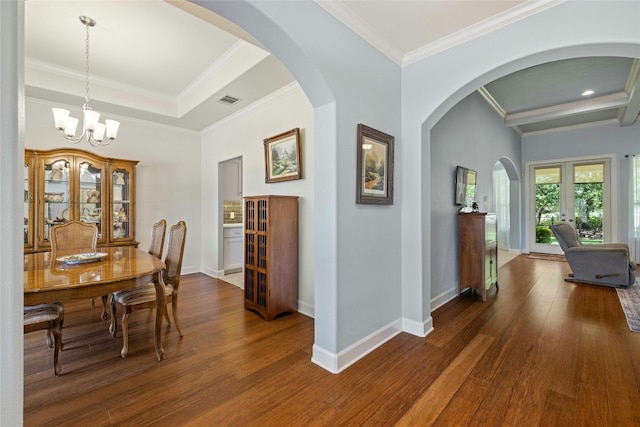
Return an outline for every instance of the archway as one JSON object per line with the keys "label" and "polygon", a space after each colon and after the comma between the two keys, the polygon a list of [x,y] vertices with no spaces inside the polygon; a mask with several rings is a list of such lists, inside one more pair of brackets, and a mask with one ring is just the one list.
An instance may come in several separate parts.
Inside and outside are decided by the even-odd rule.
{"label": "archway", "polygon": [[[431,293],[433,287],[432,278],[429,273],[434,262],[434,255],[440,250],[437,239],[433,239],[433,231],[438,225],[437,221],[432,221],[431,210],[433,195],[429,183],[433,178],[430,163],[430,158],[433,128],[446,113],[456,104],[482,86],[496,79],[522,69],[561,59],[568,59],[589,56],[619,56],[636,57],[638,46],[621,43],[616,45],[606,44],[579,45],[542,52],[501,64],[490,71],[471,79],[451,94],[433,110],[421,124],[421,138],[422,144],[420,149],[421,157],[421,205],[423,210],[422,221],[422,269],[423,273],[421,289],[423,296],[422,303],[425,316],[429,313],[428,309],[436,296]],[[517,210],[512,202],[510,213],[512,220],[516,220],[514,229],[510,231],[509,238],[518,243],[521,251],[524,240],[522,205],[522,186],[519,176],[519,168],[511,161],[504,161],[500,159],[512,182],[510,186],[510,195],[518,199]]]}
{"label": "archway", "polygon": [[514,257],[514,255],[520,253],[522,246],[520,241],[521,207],[521,185],[519,177],[518,168],[510,158],[506,157],[501,157],[494,166],[493,173],[494,179],[493,183],[494,193],[493,201],[494,209],[498,216],[498,231],[499,265]]}

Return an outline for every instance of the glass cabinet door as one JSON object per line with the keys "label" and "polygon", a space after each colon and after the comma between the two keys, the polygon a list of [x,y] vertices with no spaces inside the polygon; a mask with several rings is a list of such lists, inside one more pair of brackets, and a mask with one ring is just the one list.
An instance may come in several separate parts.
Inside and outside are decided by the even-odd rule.
{"label": "glass cabinet door", "polygon": [[79,174],[79,185],[78,200],[74,205],[78,206],[78,212],[79,218],[82,222],[96,225],[98,229],[98,244],[104,243],[106,239],[104,232],[104,220],[106,212],[103,211],[105,197],[103,185],[104,179],[104,166],[98,162],[94,162],[83,159],[78,159],[77,164],[77,170]]}
{"label": "glass cabinet door", "polygon": [[49,238],[50,230],[53,225],[65,222],[72,219],[71,206],[70,179],[72,160],[61,158],[52,159],[44,158],[41,162],[42,164],[41,169],[43,172],[43,186],[42,199],[39,207],[42,229],[39,234],[40,244],[49,244]]}
{"label": "glass cabinet door", "polygon": [[112,192],[112,240],[127,240],[133,238],[133,209],[132,205],[133,195],[133,181],[132,170],[127,167],[115,165],[111,176]]}
{"label": "glass cabinet door", "polygon": [[33,157],[31,153],[25,152],[24,173],[24,224],[23,228],[25,248],[33,248],[34,244],[34,232],[33,228],[34,220],[34,203],[33,199],[34,195],[33,164]]}

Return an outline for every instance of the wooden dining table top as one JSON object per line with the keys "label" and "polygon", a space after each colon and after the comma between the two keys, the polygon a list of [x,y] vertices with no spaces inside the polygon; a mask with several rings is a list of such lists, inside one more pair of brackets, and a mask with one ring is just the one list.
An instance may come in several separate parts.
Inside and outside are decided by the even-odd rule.
{"label": "wooden dining table top", "polygon": [[107,254],[98,261],[75,264],[71,264],[59,261],[60,256],[71,255],[70,253],[57,253],[55,257],[49,252],[24,254],[24,306],[76,298],[100,297],[116,291],[128,289],[154,282],[157,300],[155,330],[155,346],[158,360],[162,360],[164,352],[162,348],[160,331],[164,309],[164,283],[162,275],[165,265],[163,261],[142,250],[131,246],[127,247],[115,247],[99,248],[95,251]]}
{"label": "wooden dining table top", "polygon": [[[115,291],[123,288],[117,282],[131,282],[124,286],[130,288],[141,282],[148,283],[151,275],[165,268],[164,262],[142,250],[132,247],[109,247],[107,248],[98,248],[96,252],[106,253],[105,257],[97,261],[77,264],[70,264],[53,260],[51,252],[24,254],[24,287],[25,301],[38,302],[51,302],[50,298],[57,300],[71,298],[78,298],[104,295],[104,288],[112,284]],[[58,253],[56,258],[71,254]]]}

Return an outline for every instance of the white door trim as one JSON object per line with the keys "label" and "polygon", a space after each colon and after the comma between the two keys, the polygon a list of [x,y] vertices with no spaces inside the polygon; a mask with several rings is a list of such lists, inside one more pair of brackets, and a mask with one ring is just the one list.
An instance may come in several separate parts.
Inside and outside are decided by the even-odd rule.
{"label": "white door trim", "polygon": [[617,208],[618,204],[617,191],[617,166],[615,153],[598,155],[534,161],[526,162],[524,170],[525,174],[525,225],[524,229],[525,249],[525,253],[530,253],[531,249],[531,221],[533,220],[531,210],[535,203],[535,192],[532,191],[531,178],[531,171],[532,167],[549,164],[567,163],[584,162],[602,160],[607,161],[610,166],[609,181],[610,183],[609,190],[605,192],[605,204],[608,208],[608,212],[605,216],[606,226],[609,230],[605,237],[610,241],[617,241],[618,233],[618,215]]}

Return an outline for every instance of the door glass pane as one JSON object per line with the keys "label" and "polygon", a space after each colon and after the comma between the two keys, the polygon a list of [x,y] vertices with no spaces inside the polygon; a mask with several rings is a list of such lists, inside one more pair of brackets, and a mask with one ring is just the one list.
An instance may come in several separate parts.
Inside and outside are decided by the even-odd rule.
{"label": "door glass pane", "polygon": [[130,238],[130,208],[131,204],[130,197],[130,176],[129,172],[123,169],[118,169],[113,172],[112,180],[113,186],[113,234],[114,239],[123,239]]}
{"label": "door glass pane", "polygon": [[574,166],[574,190],[575,224],[583,244],[598,244],[603,243],[603,202],[604,180],[604,164],[600,163],[596,164],[578,165]]}
{"label": "door glass pane", "polygon": [[49,233],[52,226],[58,223],[62,223],[70,220],[69,175],[69,169],[70,163],[66,160],[58,160],[44,166],[44,216],[43,220],[44,226],[44,235],[42,236],[45,242],[49,242]]}
{"label": "door glass pane", "polygon": [[81,220],[86,223],[95,224],[98,229],[98,239],[102,238],[102,211],[101,178],[101,169],[97,168],[87,161],[80,164],[80,195],[79,204]]}
{"label": "door glass pane", "polygon": [[551,244],[557,244],[555,237],[551,231],[549,226],[559,221],[560,215],[560,195],[561,173],[561,166],[556,167],[544,167],[535,169],[535,208],[536,228],[535,233],[536,239],[536,243]]}

